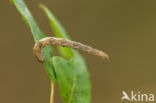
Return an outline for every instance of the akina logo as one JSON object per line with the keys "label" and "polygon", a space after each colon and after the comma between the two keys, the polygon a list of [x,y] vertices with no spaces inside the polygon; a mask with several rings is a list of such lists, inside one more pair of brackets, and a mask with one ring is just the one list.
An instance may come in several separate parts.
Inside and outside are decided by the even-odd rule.
{"label": "akina logo", "polygon": [[123,97],[122,95],[121,101],[128,100],[126,101],[139,102],[153,102],[155,100],[154,95],[155,94],[149,93],[151,94],[141,93],[140,91],[136,91],[138,92],[131,91],[129,95],[124,91],[122,91]]}

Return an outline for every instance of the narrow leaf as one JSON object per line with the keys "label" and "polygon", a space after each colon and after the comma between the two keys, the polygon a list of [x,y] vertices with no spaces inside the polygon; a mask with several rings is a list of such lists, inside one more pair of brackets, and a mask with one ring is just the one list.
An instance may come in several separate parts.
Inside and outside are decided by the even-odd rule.
{"label": "narrow leaf", "polygon": [[[31,30],[33,37],[35,41],[36,42],[41,39],[47,36],[41,31],[41,30],[34,19],[27,7],[23,0],[12,0],[13,4],[15,5],[17,9],[20,13],[22,16],[22,17],[24,20],[29,26]],[[50,58],[51,58],[53,54],[52,55],[53,48],[49,46],[47,47],[45,47],[42,52],[43,52],[44,59],[45,59],[44,65],[48,74],[49,77],[54,83],[55,79],[55,78],[53,66],[50,60]]]}
{"label": "narrow leaf", "polygon": [[[66,31],[61,24],[57,19],[48,9],[48,7],[47,9],[44,5],[40,5],[40,7],[46,14],[47,15],[50,22],[51,26],[53,29],[54,33],[56,36],[57,37],[61,38],[70,39],[70,37],[68,36]],[[65,56],[65,57],[69,58],[73,57],[72,51],[68,48],[66,47],[61,47],[57,48],[59,49],[61,55]]]}

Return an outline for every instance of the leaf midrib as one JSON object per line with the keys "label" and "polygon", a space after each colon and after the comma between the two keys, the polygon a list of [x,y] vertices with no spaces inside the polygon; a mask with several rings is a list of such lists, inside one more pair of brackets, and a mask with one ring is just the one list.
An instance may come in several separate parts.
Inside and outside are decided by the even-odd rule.
{"label": "leaf midrib", "polygon": [[77,78],[75,74],[73,81],[73,85],[71,91],[70,98],[69,96],[69,101],[66,103],[71,103],[72,98],[73,94],[76,84],[76,78]]}

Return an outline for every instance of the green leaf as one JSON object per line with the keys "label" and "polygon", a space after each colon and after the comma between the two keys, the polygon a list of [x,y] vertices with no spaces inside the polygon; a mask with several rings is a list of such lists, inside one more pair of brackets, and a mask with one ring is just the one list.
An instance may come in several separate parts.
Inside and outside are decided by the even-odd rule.
{"label": "green leaf", "polygon": [[[34,19],[27,7],[23,0],[12,0],[13,4],[16,6],[17,10],[21,13],[22,17],[26,23],[27,23],[31,30],[33,37],[35,41],[36,42],[41,39],[47,36],[41,31],[41,30]],[[44,57],[45,63],[44,61],[44,65],[48,74],[49,77],[54,83],[55,79],[55,78],[53,66],[50,60],[50,58],[55,54],[52,54],[53,48],[49,46],[48,46],[44,48],[43,47],[42,53]]]}
{"label": "green leaf", "polygon": [[69,39],[71,38],[68,36],[66,31],[61,24],[54,15],[50,12],[48,8],[47,8],[42,4],[41,3],[40,7],[46,14],[47,15],[49,20],[50,20],[51,25],[54,31],[56,36],[60,38],[64,38]]}
{"label": "green leaf", "polygon": [[[44,5],[40,5],[40,7],[46,14],[47,15],[50,22],[51,26],[53,29],[55,35],[60,38],[70,39],[70,37],[68,36],[66,31],[61,24],[56,18],[48,9],[48,7],[47,9]],[[74,57],[73,56],[72,52],[69,48],[65,47],[58,47],[60,54],[68,58]]]}
{"label": "green leaf", "polygon": [[[89,103],[90,101],[91,92],[91,88],[89,76],[85,62],[82,56],[75,50],[68,48],[68,51],[62,50],[58,51],[61,53],[65,53],[63,52],[69,53],[72,55],[72,59],[71,59],[68,61],[60,57],[53,57],[52,60],[54,67],[58,83],[60,90],[61,95],[65,102],[66,103]],[[42,8],[48,17],[49,19],[54,32],[55,32],[56,36],[62,38],[69,39],[68,35],[64,28],[63,27],[55,17],[45,6],[41,5],[40,7]],[[69,58],[68,55],[63,55],[65,56]]]}
{"label": "green leaf", "polygon": [[56,74],[57,79],[59,86],[62,98],[64,99],[65,103],[89,103],[90,101],[90,85],[89,76],[87,72],[83,66],[78,67],[78,65],[84,65],[82,64],[78,64],[81,63],[74,59],[69,60],[69,61],[64,59],[60,57],[56,57],[56,56],[52,58],[52,60]]}

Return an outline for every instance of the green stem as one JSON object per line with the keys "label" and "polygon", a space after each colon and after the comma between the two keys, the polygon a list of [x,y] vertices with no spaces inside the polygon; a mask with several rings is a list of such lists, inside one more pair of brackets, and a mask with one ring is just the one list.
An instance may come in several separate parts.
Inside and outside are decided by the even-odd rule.
{"label": "green stem", "polygon": [[51,83],[51,88],[50,99],[50,103],[54,103],[54,87],[55,85],[52,81]]}

